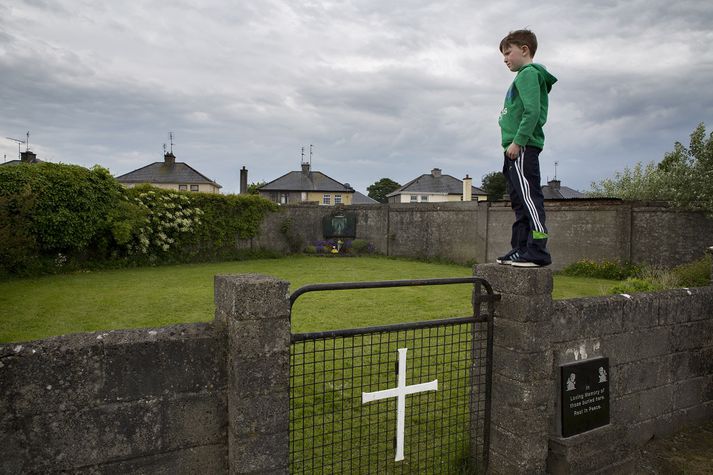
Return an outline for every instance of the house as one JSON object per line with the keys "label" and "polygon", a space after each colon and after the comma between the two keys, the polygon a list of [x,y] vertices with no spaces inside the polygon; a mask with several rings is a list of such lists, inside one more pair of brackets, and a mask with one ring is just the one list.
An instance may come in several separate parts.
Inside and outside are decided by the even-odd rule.
{"label": "house", "polygon": [[541,189],[546,200],[561,199],[572,199],[587,198],[585,194],[571,188],[565,186],[561,186],[561,180],[554,179],[547,182],[547,185],[543,185]]}
{"label": "house", "polygon": [[441,169],[435,167],[430,174],[424,174],[404,185],[387,196],[389,203],[447,202],[452,201],[483,201],[487,199],[487,193],[479,188],[472,186],[472,179],[468,176],[461,180],[449,175],[443,175]]}
{"label": "house", "polygon": [[20,153],[20,160],[11,160],[0,164],[0,166],[11,166],[23,164],[27,164],[42,163],[43,161],[37,158],[35,153],[28,150]]}
{"label": "house", "polygon": [[258,188],[259,195],[272,201],[281,204],[308,203],[317,203],[324,206],[345,205],[351,205],[355,191],[349,184],[343,184],[318,171],[311,171],[311,164],[302,162],[300,171],[292,171]]}
{"label": "house", "polygon": [[155,162],[115,178],[128,189],[141,184],[149,184],[161,188],[182,191],[187,191],[211,193],[219,193],[222,186],[207,177],[185,163],[175,161],[175,156],[172,152],[164,153],[164,162]]}

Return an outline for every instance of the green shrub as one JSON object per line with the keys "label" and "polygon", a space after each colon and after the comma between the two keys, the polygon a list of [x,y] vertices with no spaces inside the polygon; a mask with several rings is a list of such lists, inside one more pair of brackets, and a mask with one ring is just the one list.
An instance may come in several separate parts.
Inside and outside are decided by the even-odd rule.
{"label": "green shrub", "polygon": [[123,212],[129,212],[132,205],[116,206],[123,198],[123,188],[104,168],[95,167],[90,170],[79,166],[48,163],[28,165],[8,166],[0,168],[0,219],[3,228],[0,232],[12,244],[7,246],[0,257],[0,271],[15,274],[29,274],[55,271],[59,267],[72,267],[76,261],[82,262],[88,259],[103,259],[109,256],[115,245],[115,239],[111,229],[120,230],[123,225]]}
{"label": "green shrub", "polygon": [[190,193],[190,197],[193,205],[203,210],[204,214],[202,221],[202,225],[197,228],[195,236],[198,241],[211,246],[220,247],[226,245],[234,246],[236,238],[245,239],[256,236],[264,217],[270,212],[277,211],[278,205],[257,195],[228,195],[201,193]]}
{"label": "green shrub", "polygon": [[639,276],[642,270],[640,266],[629,263],[622,264],[617,262],[607,261],[597,262],[585,259],[576,262],[563,269],[562,274],[572,276],[577,276],[606,279],[615,280],[623,280],[632,277]]}
{"label": "green shrub", "polygon": [[676,267],[671,271],[678,279],[679,285],[683,287],[696,287],[710,285],[711,283],[711,273],[712,259],[710,254],[696,261]]}
{"label": "green shrub", "polygon": [[354,239],[351,243],[351,250],[356,254],[363,254],[369,252],[369,241],[362,239]]}
{"label": "green shrub", "polygon": [[705,286],[710,284],[711,260],[711,256],[709,255],[694,262],[678,266],[672,269],[668,269],[651,266],[644,267],[640,272],[638,278],[631,278],[612,288],[611,293],[627,293],[653,291],[675,288]]}
{"label": "green shrub", "polygon": [[31,226],[32,211],[35,205],[35,197],[30,188],[26,187],[17,194],[6,196],[0,196],[0,274],[23,274],[25,270],[37,266],[38,247]]}
{"label": "green shrub", "polygon": [[164,190],[153,189],[149,187],[138,187],[131,190],[129,194],[135,203],[145,211],[145,217],[138,222],[139,226],[135,228],[129,233],[130,238],[126,245],[127,250],[130,255],[146,255],[150,261],[155,261],[170,253],[179,253],[183,251],[182,240],[187,235],[194,232],[200,224],[204,212],[199,208],[192,206],[191,199],[185,194]]}
{"label": "green shrub", "polygon": [[148,218],[136,234],[130,253],[137,254],[137,247],[149,262],[197,262],[209,260],[242,259],[246,252],[237,248],[236,240],[253,237],[257,234],[260,224],[268,212],[277,210],[277,205],[258,196],[252,195],[228,195],[180,192],[143,185],[126,191],[130,197],[148,211]]}
{"label": "green shrub", "polygon": [[122,195],[122,187],[104,168],[96,167],[90,170],[79,166],[48,163],[13,166],[0,168],[0,196],[9,197],[30,193],[34,198],[28,225],[36,239],[40,250],[52,252],[72,252],[85,249],[91,245],[109,229],[107,219]]}
{"label": "green shrub", "polygon": [[646,292],[662,290],[662,287],[648,280],[637,278],[629,278],[619,284],[612,287],[609,293],[616,294],[628,294],[640,292]]}

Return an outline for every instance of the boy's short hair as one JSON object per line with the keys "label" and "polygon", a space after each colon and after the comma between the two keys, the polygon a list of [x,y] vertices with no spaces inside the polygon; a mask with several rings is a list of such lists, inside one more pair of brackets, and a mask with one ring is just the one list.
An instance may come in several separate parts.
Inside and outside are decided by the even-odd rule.
{"label": "boy's short hair", "polygon": [[515,45],[519,47],[527,46],[530,52],[530,56],[534,58],[537,48],[537,40],[536,36],[532,31],[525,29],[521,30],[511,31],[500,43],[499,49],[502,53],[508,45]]}

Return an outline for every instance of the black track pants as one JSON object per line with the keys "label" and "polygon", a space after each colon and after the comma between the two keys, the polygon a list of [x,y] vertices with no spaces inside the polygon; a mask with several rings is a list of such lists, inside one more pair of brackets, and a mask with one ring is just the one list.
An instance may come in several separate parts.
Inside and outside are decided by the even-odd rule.
{"label": "black track pants", "polygon": [[543,265],[551,264],[551,257],[546,248],[547,240],[547,229],[545,225],[544,197],[541,190],[540,178],[539,156],[541,149],[533,147],[522,147],[519,155],[516,160],[511,160],[505,154],[503,172],[506,178],[512,208],[515,213],[515,221],[512,226],[511,247],[519,251],[522,258]]}

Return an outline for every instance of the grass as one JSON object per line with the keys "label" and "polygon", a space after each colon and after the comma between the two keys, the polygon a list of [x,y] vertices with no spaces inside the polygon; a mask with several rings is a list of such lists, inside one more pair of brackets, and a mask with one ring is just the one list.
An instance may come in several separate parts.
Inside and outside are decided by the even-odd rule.
{"label": "grass", "polygon": [[[307,283],[469,276],[472,270],[465,266],[398,260],[379,257],[338,259],[294,256],[287,258],[101,271],[13,280],[0,282],[0,342],[25,341],[76,332],[162,326],[173,324],[212,320],[214,311],[213,296],[213,279],[216,274],[257,273],[276,276],[291,282],[291,291]],[[293,311],[293,332],[300,332],[385,324],[464,315],[469,314],[470,286],[465,285],[308,293],[298,300]],[[615,281],[575,277],[555,276],[554,297],[558,299],[605,294]]]}

